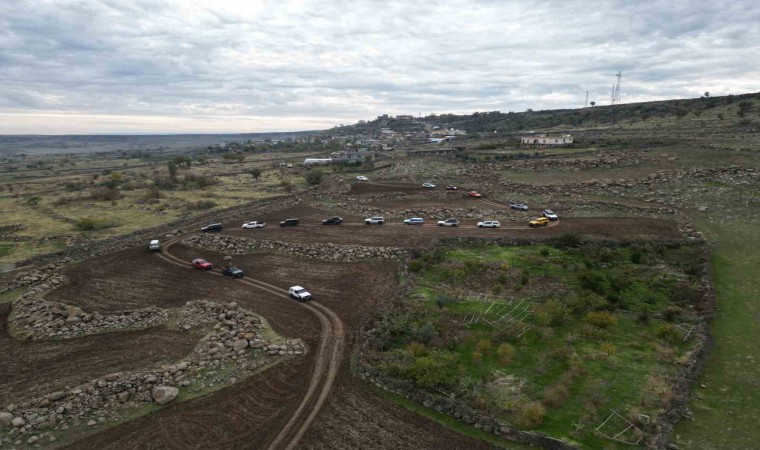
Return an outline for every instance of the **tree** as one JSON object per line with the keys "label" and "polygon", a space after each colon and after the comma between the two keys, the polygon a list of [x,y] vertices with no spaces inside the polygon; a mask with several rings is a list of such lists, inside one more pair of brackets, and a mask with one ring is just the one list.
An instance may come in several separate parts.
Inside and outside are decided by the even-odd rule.
{"label": "tree", "polygon": [[257,179],[261,176],[262,172],[263,171],[259,168],[254,168],[249,171],[249,172],[251,176],[255,179]]}
{"label": "tree", "polygon": [[705,98],[709,98],[710,97],[710,93],[709,92],[705,92],[704,95]]}
{"label": "tree", "polygon": [[590,103],[591,107],[593,107],[597,104],[596,103],[595,101],[591,101]]}
{"label": "tree", "polygon": [[322,171],[318,169],[309,169],[304,175],[305,180],[308,185],[318,185],[322,182],[323,175]]}
{"label": "tree", "polygon": [[177,174],[177,165],[175,161],[171,160],[167,161],[167,165],[170,177],[170,178],[175,179]]}

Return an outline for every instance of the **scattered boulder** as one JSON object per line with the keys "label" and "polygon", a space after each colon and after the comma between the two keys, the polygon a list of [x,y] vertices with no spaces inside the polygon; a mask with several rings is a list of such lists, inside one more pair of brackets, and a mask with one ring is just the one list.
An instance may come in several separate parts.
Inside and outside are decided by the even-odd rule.
{"label": "scattered boulder", "polygon": [[157,404],[162,405],[167,404],[171,402],[176,398],[179,393],[179,389],[174,387],[168,386],[160,386],[153,389],[152,393],[152,397]]}
{"label": "scattered boulder", "polygon": [[0,412],[0,427],[7,427],[11,426],[13,418],[12,414],[8,412]]}

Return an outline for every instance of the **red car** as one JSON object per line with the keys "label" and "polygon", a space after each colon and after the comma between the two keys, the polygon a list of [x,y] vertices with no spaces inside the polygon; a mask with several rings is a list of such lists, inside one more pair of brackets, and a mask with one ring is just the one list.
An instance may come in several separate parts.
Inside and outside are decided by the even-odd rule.
{"label": "red car", "polygon": [[472,191],[468,192],[469,197],[480,198],[482,197],[482,194],[481,194],[476,191]]}
{"label": "red car", "polygon": [[213,267],[213,265],[203,259],[198,258],[193,260],[191,264],[193,268],[205,270],[211,270]]}

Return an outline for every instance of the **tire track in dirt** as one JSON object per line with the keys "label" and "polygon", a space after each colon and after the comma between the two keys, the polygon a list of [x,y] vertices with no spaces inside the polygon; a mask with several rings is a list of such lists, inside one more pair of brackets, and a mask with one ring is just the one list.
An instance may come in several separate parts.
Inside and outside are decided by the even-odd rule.
{"label": "tire track in dirt", "polygon": [[[318,413],[328,396],[337,376],[345,345],[345,328],[340,318],[333,311],[317,302],[312,302],[300,304],[317,317],[321,323],[322,335],[317,353],[316,361],[307,391],[295,411],[267,448],[272,450],[282,448],[290,450],[296,446]],[[263,281],[243,276],[239,281],[252,287],[286,299],[291,300],[289,296],[285,294],[286,290]],[[177,238],[168,242],[164,248],[164,253],[159,253],[159,257],[168,262],[187,269],[193,270],[186,262],[173,256],[169,251],[172,245],[178,242],[182,238]],[[230,441],[218,443],[222,447],[233,443],[238,437],[234,437]],[[214,275],[224,277],[219,272],[210,272]]]}

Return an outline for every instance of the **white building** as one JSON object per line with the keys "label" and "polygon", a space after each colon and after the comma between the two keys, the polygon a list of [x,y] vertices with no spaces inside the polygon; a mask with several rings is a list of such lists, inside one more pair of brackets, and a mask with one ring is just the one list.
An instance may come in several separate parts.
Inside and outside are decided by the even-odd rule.
{"label": "white building", "polygon": [[521,145],[528,147],[540,147],[559,146],[568,145],[573,143],[573,138],[571,135],[553,136],[548,136],[544,134],[536,134],[532,135],[521,136]]}

